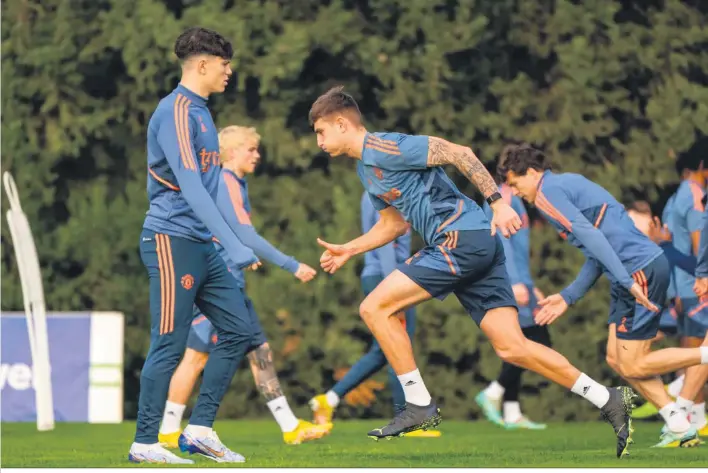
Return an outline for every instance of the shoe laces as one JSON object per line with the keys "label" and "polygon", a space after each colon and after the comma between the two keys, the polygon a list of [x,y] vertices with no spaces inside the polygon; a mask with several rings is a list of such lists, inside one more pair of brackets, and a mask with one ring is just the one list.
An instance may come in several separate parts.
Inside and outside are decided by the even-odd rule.
{"label": "shoe laces", "polygon": [[211,430],[207,436],[205,438],[211,446],[216,446],[220,447],[225,450],[228,450],[223,444],[220,439],[217,433],[213,430]]}
{"label": "shoe laces", "polygon": [[410,409],[406,408],[396,413],[393,420],[392,419],[391,425],[398,423],[405,423],[408,419],[412,419],[413,418],[415,414]]}

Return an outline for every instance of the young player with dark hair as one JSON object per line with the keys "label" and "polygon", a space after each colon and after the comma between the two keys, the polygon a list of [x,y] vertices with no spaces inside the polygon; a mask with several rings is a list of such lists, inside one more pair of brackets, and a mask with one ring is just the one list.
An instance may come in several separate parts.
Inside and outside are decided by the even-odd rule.
{"label": "young player with dark hair", "polygon": [[[371,133],[364,127],[357,102],[340,88],[335,88],[320,96],[312,105],[309,116],[320,148],[332,156],[344,155],[358,160],[357,168],[358,176],[380,214],[381,218],[369,232],[345,244],[337,245],[317,240],[325,248],[320,264],[327,273],[334,273],[354,255],[365,253],[388,243],[408,230],[408,222],[423,238],[426,246],[385,278],[360,304],[360,314],[378,342],[403,386],[406,406],[388,425],[368,433],[373,438],[388,438],[416,430],[434,427],[440,422],[440,413],[417,369],[408,335],[394,314],[434,297],[442,299],[453,292],[490,340],[497,354],[505,361],[536,372],[584,397],[600,408],[617,433],[617,456],[624,454],[630,437],[629,427],[632,391],[628,388],[608,389],[579,371],[564,357],[550,348],[526,339],[520,328],[514,295],[506,272],[504,252],[497,229],[506,237],[517,232],[523,223],[515,211],[502,199],[495,181],[470,148],[435,137],[406,135],[399,133]],[[480,190],[493,212],[491,224],[477,204],[461,193],[440,167],[451,163]]]}
{"label": "young player with dark hair", "polygon": [[651,352],[651,344],[657,333],[659,325],[659,308],[665,305],[669,279],[669,264],[662,250],[637,229],[622,206],[602,187],[577,174],[555,174],[550,169],[550,164],[543,153],[527,145],[510,148],[503,157],[500,172],[516,193],[537,207],[546,220],[558,230],[562,237],[585,253],[586,261],[575,281],[558,294],[551,295],[538,303],[543,307],[536,317],[538,323],[549,324],[565,313],[568,308],[583,296],[604,272],[612,282],[607,353],[607,362],[648,400],[660,407],[660,412],[669,426],[657,447],[680,446],[695,446],[699,442],[695,429],[666,392],[658,375],[708,362],[708,348],[698,349],[669,348]]}
{"label": "young player with dark hair", "polygon": [[151,326],[151,344],[142,370],[135,440],[130,449],[129,460],[140,463],[193,463],[170,452],[158,444],[158,430],[172,375],[184,351],[196,304],[216,328],[218,340],[205,367],[201,389],[189,423],[180,438],[181,450],[199,454],[218,462],[244,462],[244,457],[230,450],[222,443],[212,427],[220,403],[253,337],[244,296],[212,242],[213,237],[218,238],[235,267],[254,269],[260,264],[253,252],[242,244],[224,219],[215,202],[220,174],[218,134],[207,105],[209,95],[223,92],[232,73],[230,63],[233,51],[230,43],[216,32],[201,28],[190,28],[180,35],[175,44],[175,52],[182,65],[182,78],[176,89],[160,101],[149,122],[147,136],[148,165],[147,188],[150,203],[141,234],[140,253],[149,275]]}
{"label": "young player with dark hair", "polygon": [[[503,199],[521,216],[522,227],[517,233],[508,238],[502,239],[506,261],[506,267],[519,310],[519,323],[524,334],[529,340],[551,347],[550,333],[547,326],[537,325],[534,319],[534,313],[539,310],[538,303],[544,296],[534,284],[530,270],[529,218],[525,207],[521,199],[513,194],[512,188],[502,182],[498,187]],[[489,421],[510,430],[518,429],[539,430],[545,429],[547,425],[531,421],[522,413],[519,398],[523,368],[504,362],[497,380],[491,383],[474,398]],[[484,209],[489,218],[491,210],[485,202]]]}
{"label": "young player with dark hair", "polygon": [[[334,411],[343,397],[386,365],[386,357],[375,340],[369,351],[356,362],[346,374],[329,391],[311,398],[310,405],[317,423],[328,423],[332,421]],[[408,231],[391,242],[365,254],[364,267],[360,276],[363,291],[365,296],[372,292],[396,267],[410,257],[411,245],[411,233]],[[361,199],[361,221],[363,234],[367,232],[378,222],[380,217],[373,205],[368,193],[364,192]],[[393,369],[389,365],[389,387],[392,392],[394,413],[404,410],[406,405],[402,387]],[[402,323],[412,343],[415,330],[415,310],[412,306],[402,314],[396,316]],[[409,437],[439,437],[441,432],[434,430],[418,430],[404,434]]]}

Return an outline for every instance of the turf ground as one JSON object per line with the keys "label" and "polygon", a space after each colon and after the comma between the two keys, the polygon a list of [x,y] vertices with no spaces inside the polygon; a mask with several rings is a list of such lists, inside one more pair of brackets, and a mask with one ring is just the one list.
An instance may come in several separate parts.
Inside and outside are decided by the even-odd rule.
{"label": "turf ground", "polygon": [[[612,429],[604,423],[579,423],[551,424],[548,430],[537,432],[503,430],[487,423],[445,421],[441,426],[443,437],[434,439],[406,438],[375,442],[365,436],[366,432],[386,422],[373,420],[337,422],[331,435],[322,440],[297,446],[283,445],[277,425],[271,420],[219,421],[216,426],[219,436],[227,445],[247,458],[246,467],[551,467],[708,467],[708,445],[690,449],[649,449],[657,441],[660,423],[636,423],[635,441],[630,459],[616,460]],[[134,423],[114,425],[59,424],[53,432],[38,433],[32,424],[6,424],[2,425],[1,463],[3,467],[124,467],[132,465],[125,460],[134,430]],[[206,459],[194,457],[199,467],[218,466]]]}

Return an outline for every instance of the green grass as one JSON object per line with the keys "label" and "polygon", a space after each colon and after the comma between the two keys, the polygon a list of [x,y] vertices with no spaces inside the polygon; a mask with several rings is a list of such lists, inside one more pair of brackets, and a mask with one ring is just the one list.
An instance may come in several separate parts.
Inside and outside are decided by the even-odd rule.
{"label": "green grass", "polygon": [[[548,430],[537,432],[503,430],[487,423],[450,421],[441,424],[442,438],[406,438],[375,442],[365,436],[368,430],[383,423],[376,420],[337,422],[331,435],[319,441],[297,446],[285,446],[275,422],[265,420],[219,421],[216,426],[221,439],[230,447],[247,457],[246,467],[533,467],[550,466],[585,467],[708,467],[708,446],[689,449],[649,449],[658,439],[659,423],[636,423],[635,441],[629,458],[616,460],[614,439],[610,426],[600,423],[571,423],[550,425]],[[58,424],[53,432],[38,433],[32,424],[6,424],[2,425],[2,467],[123,467],[131,465],[126,459],[134,431],[134,423],[114,425]],[[193,456],[198,466],[218,466],[209,460]]]}

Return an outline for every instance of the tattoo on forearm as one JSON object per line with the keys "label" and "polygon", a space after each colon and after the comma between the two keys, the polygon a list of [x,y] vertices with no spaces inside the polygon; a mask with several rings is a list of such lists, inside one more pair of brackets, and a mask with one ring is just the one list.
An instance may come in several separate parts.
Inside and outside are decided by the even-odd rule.
{"label": "tattoo on forearm", "polygon": [[254,377],[255,383],[259,391],[265,397],[266,401],[270,401],[284,395],[283,394],[273,363],[271,348],[266,344],[259,347],[248,354],[248,357]]}
{"label": "tattoo on forearm", "polygon": [[429,167],[447,164],[452,164],[475,185],[485,198],[498,191],[498,188],[494,180],[482,163],[470,149],[462,146],[456,145],[436,137],[429,137],[428,164]]}

